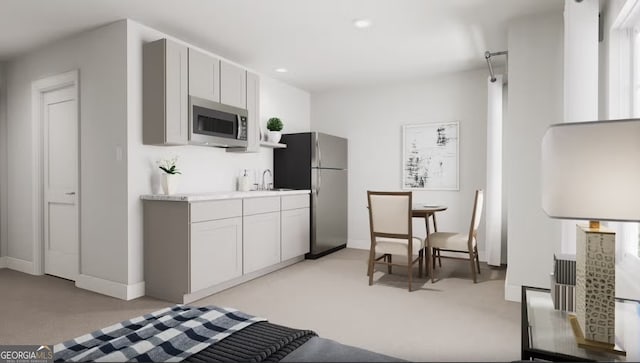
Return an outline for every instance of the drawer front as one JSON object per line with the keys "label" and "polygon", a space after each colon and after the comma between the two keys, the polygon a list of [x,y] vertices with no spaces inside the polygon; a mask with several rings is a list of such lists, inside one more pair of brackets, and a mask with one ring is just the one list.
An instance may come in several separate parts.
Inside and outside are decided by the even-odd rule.
{"label": "drawer front", "polygon": [[280,211],[280,196],[275,197],[253,198],[248,198],[243,200],[244,208],[244,215],[249,215],[265,213],[274,212]]}
{"label": "drawer front", "polygon": [[309,194],[304,194],[301,195],[282,196],[282,210],[289,210],[294,209],[305,208],[310,207],[310,198]]}
{"label": "drawer front", "polygon": [[210,201],[194,202],[190,203],[191,213],[191,222],[196,222],[220,219],[238,217],[242,216],[242,200],[238,199],[226,200]]}

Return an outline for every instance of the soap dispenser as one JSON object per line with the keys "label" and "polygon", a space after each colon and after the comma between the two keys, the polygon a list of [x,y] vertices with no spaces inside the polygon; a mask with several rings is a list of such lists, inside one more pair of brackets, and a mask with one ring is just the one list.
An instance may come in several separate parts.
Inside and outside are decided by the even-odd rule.
{"label": "soap dispenser", "polygon": [[250,189],[251,185],[249,177],[247,174],[247,170],[245,168],[243,174],[243,175],[239,177],[238,183],[238,187],[239,191],[244,191],[242,192],[250,191]]}

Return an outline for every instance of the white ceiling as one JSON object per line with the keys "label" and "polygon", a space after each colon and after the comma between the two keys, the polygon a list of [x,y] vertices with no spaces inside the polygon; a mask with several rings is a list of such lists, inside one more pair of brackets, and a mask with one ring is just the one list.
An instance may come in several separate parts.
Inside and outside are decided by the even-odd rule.
{"label": "white ceiling", "polygon": [[[506,30],[509,19],[531,13],[562,10],[564,0],[99,0],[0,0],[0,60],[6,60],[60,38],[123,18],[129,18],[299,87],[311,91],[432,76],[439,73],[486,67],[483,55],[485,50],[497,51],[506,49]],[[356,29],[351,23],[360,17],[374,21],[369,29]],[[282,75],[273,70],[283,66],[290,71]]]}

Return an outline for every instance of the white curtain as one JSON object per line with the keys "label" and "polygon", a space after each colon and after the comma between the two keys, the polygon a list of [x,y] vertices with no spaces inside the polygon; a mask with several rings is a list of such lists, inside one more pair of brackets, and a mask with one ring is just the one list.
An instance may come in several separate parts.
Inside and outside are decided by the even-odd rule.
{"label": "white curtain", "polygon": [[487,261],[489,265],[500,266],[502,257],[502,144],[503,122],[503,75],[496,75],[496,81],[491,83],[490,76],[487,82],[488,90],[487,135],[487,177],[485,198],[486,204],[485,210],[486,232],[486,251]]}

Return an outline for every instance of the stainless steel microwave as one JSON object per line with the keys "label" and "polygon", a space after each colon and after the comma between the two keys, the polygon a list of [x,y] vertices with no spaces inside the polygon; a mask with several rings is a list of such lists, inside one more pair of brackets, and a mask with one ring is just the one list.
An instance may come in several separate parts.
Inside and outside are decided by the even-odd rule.
{"label": "stainless steel microwave", "polygon": [[192,96],[189,96],[189,142],[192,144],[222,147],[247,147],[248,125],[248,115],[247,110]]}

